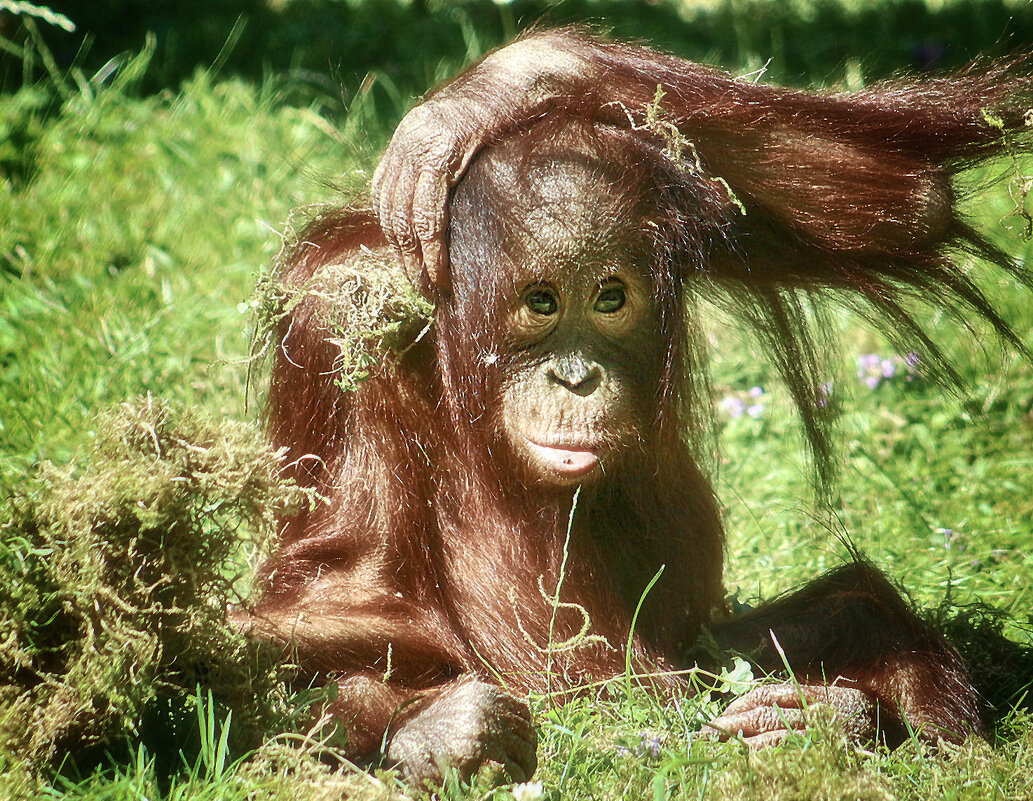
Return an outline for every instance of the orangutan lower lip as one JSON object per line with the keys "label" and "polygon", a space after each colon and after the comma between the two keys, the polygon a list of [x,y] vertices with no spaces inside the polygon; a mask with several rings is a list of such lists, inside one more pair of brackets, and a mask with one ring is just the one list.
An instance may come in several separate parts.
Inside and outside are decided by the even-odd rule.
{"label": "orangutan lower lip", "polygon": [[565,477],[573,478],[587,474],[599,464],[599,455],[595,450],[570,444],[543,445],[527,439],[528,444],[535,455],[551,469]]}

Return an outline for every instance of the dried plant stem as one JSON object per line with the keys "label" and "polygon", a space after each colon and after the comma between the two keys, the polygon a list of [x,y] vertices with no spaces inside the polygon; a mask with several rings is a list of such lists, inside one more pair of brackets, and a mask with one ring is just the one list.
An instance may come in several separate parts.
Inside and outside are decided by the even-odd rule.
{"label": "dried plant stem", "polygon": [[560,592],[566,576],[566,568],[569,556],[569,548],[574,517],[578,504],[581,489],[579,485],[574,493],[569,514],[564,540],[561,563],[554,594],[551,600],[552,606],[547,647],[546,676],[548,697],[550,705],[552,704],[552,676],[554,647],[553,649],[555,627],[560,606]]}

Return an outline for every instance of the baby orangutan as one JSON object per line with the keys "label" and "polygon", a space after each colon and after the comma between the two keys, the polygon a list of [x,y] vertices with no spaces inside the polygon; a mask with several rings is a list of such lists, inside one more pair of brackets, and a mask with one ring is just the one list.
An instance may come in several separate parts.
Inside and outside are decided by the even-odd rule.
{"label": "baby orangutan", "polygon": [[[881,573],[858,561],[752,612],[729,618],[722,585],[723,534],[713,491],[694,459],[692,435],[707,412],[704,358],[691,314],[692,299],[718,293],[757,330],[790,390],[823,472],[827,465],[825,375],[804,302],[821,289],[854,293],[890,331],[917,340],[931,364],[938,354],[905,305],[917,293],[945,308],[979,314],[1013,343],[1013,333],[946,253],[965,248],[1008,270],[1018,269],[957,218],[949,178],[962,166],[1001,152],[1006,131],[1021,127],[1021,100],[1029,82],[1001,70],[912,87],[877,87],[855,95],[823,96],[757,85],[638,47],[604,43],[574,31],[546,31],[497,52],[431,97],[403,121],[376,176],[376,200],[383,231],[371,212],[341,211],[318,220],[300,237],[281,277],[295,287],[324,287],[333,267],[396,255],[413,281],[437,305],[431,329],[383,357],[355,391],[341,391],[334,379],[339,346],[320,291],[310,292],[283,318],[267,413],[273,444],[287,448],[294,477],[329,500],[286,520],[280,550],[264,569],[264,594],[250,617],[254,631],[292,646],[307,677],[338,682],[333,712],[348,734],[351,757],[369,764],[383,757],[414,781],[437,780],[449,766],[464,774],[495,761],[520,781],[535,770],[535,732],[524,698],[530,693],[569,693],[625,673],[626,648],[648,687],[669,697],[688,690],[678,676],[702,627],[767,670],[784,672],[784,658],[798,682],[760,687],[737,701],[710,726],[762,746],[805,726],[802,704],[824,704],[840,714],[855,738],[901,740],[909,727],[927,739],[956,739],[980,728],[978,698],[955,651],[917,617]],[[1004,129],[986,124],[983,108],[1004,120]]]}

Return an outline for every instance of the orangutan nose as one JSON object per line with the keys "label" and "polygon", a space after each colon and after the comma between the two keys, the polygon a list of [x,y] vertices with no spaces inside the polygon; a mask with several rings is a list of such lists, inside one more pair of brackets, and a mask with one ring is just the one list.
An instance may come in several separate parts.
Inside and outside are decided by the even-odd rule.
{"label": "orangutan nose", "polygon": [[602,370],[596,362],[588,360],[577,354],[565,354],[554,359],[550,364],[548,370],[548,375],[551,380],[565,387],[576,394],[586,396],[595,391],[599,386],[602,375]]}

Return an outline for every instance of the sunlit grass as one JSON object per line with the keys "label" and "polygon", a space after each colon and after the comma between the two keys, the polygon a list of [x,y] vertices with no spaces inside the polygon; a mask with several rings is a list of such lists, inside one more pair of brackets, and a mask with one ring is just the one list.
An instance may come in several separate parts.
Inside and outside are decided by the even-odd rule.
{"label": "sunlit grass", "polygon": [[[239,418],[243,412],[249,320],[237,308],[248,297],[257,276],[280,248],[279,233],[290,208],[334,197],[315,177],[350,186],[368,180],[356,170],[356,147],[347,147],[316,109],[282,102],[283,89],[272,82],[260,88],[237,82],[211,83],[202,73],[179,93],[136,99],[104,86],[74,95],[41,124],[31,107],[16,124],[33,133],[20,179],[7,179],[0,189],[0,365],[0,452],[11,467],[47,457],[63,461],[80,442],[96,410],[147,390]],[[22,98],[3,98],[4,106],[17,109]]]}

